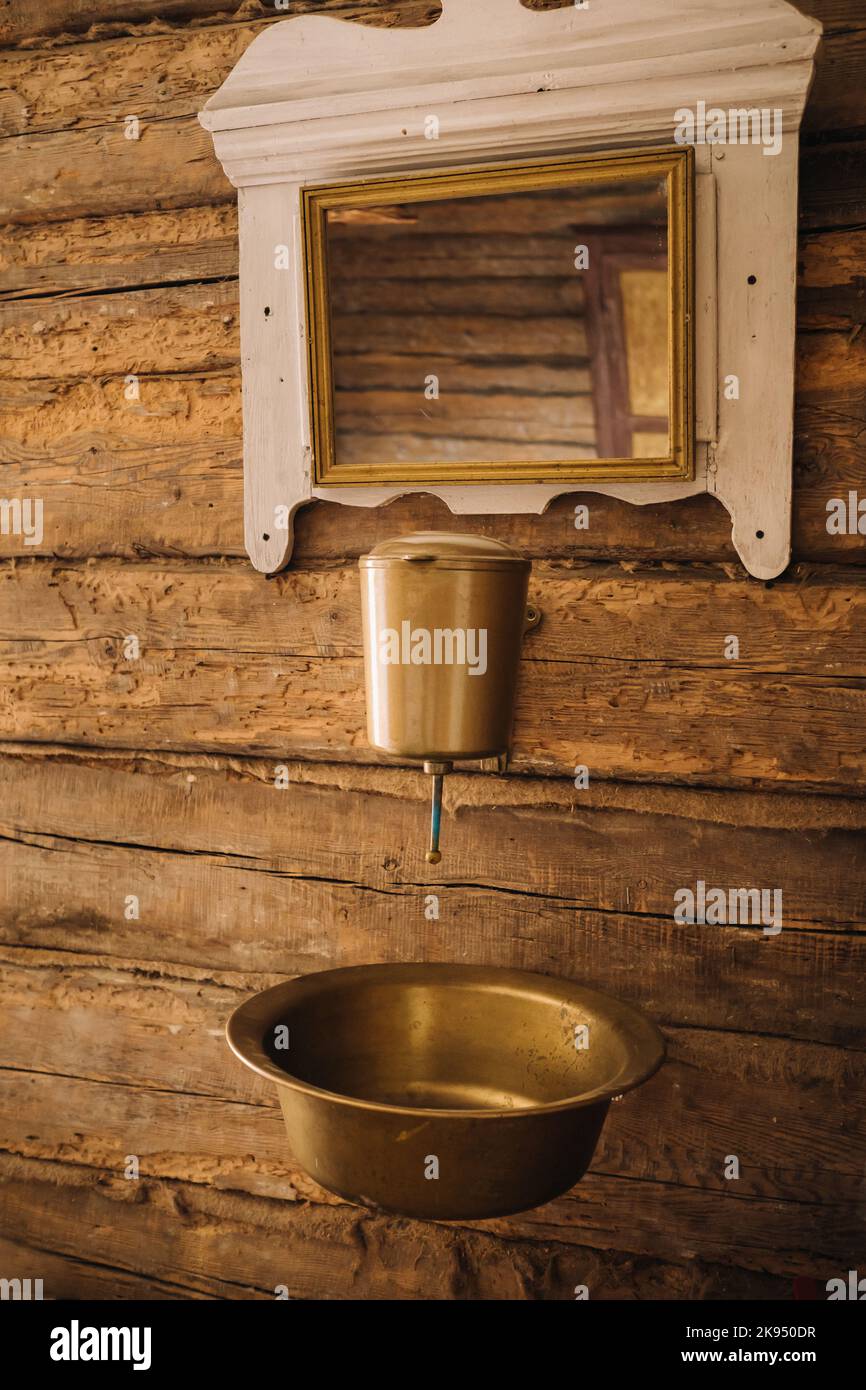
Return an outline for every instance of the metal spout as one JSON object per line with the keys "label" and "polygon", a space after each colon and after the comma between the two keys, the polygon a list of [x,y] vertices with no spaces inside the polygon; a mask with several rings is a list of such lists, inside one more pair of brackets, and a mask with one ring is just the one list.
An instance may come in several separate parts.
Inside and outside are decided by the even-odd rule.
{"label": "metal spout", "polygon": [[439,848],[442,798],[444,775],[452,771],[454,765],[450,762],[439,762],[424,760],[424,772],[433,777],[431,815],[430,840],[430,846],[426,854],[426,861],[431,864],[438,864],[442,858]]}

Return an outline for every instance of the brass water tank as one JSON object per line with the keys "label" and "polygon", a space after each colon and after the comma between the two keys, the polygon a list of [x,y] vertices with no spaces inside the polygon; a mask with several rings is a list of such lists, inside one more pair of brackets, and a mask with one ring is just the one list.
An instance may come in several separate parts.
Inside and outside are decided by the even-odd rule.
{"label": "brass water tank", "polygon": [[509,748],[522,635],[538,618],[526,605],[530,563],[502,542],[478,536],[440,532],[421,532],[384,541],[360,559],[368,733],[370,745],[388,755],[419,761],[435,779],[429,862],[439,862],[438,839],[442,778],[455,761],[504,757]]}

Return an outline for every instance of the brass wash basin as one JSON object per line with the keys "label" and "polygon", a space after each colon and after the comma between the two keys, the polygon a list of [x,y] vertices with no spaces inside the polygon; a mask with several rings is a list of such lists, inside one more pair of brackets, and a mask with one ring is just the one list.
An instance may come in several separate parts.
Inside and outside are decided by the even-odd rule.
{"label": "brass wash basin", "polygon": [[611,1100],[646,1080],[664,1060],[664,1042],[656,1025],[634,1007],[578,984],[529,972],[480,966],[424,963],[372,965],[326,971],[291,980],[254,996],[235,1011],[226,1027],[229,1044],[241,1061],[276,1084],[294,1158],[320,1185],[351,1201],[409,1216],[436,1219],[474,1219],[506,1215],[537,1206],[568,1190],[584,1173],[592,1157]]}

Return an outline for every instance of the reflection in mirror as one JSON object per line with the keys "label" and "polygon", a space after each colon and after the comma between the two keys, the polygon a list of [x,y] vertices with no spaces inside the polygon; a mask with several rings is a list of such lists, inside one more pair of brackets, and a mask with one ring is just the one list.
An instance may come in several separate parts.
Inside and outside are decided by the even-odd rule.
{"label": "reflection in mirror", "polygon": [[571,465],[581,477],[599,461],[636,460],[665,461],[668,473],[683,470],[685,256],[681,217],[671,200],[671,155],[665,154],[661,171],[647,155],[635,174],[602,174],[512,181],[478,194],[479,175],[467,195],[454,196],[460,174],[443,181],[443,195],[420,179],[399,198],[399,180],[384,181],[379,199],[368,185],[312,192],[313,270],[310,282],[313,331],[314,428],[318,479],[509,477],[545,477],[545,465],[559,475]]}
{"label": "reflection in mirror", "polygon": [[371,208],[331,209],[327,215],[327,255],[331,312],[336,463],[371,464],[384,457],[405,463],[542,460],[666,455],[668,451],[667,198],[664,179],[604,188],[567,188]]}

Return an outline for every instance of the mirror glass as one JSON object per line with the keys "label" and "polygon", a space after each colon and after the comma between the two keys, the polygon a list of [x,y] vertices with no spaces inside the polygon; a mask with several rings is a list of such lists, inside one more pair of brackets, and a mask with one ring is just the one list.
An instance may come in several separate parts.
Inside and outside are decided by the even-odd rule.
{"label": "mirror glass", "polygon": [[318,481],[540,479],[573,471],[576,478],[612,473],[683,475],[689,452],[683,439],[687,246],[682,208],[673,204],[672,167],[682,168],[680,151],[608,168],[555,165],[531,172],[501,169],[488,188],[489,171],[307,191],[308,286],[312,325],[313,437]]}

